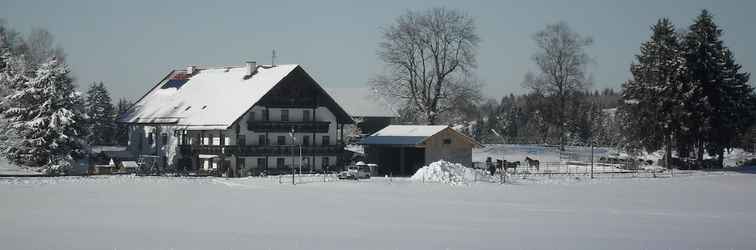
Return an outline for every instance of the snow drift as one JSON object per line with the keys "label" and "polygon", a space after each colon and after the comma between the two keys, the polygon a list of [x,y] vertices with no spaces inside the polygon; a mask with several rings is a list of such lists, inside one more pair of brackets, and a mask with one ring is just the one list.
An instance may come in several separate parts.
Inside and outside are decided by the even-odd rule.
{"label": "snow drift", "polygon": [[417,171],[411,178],[412,181],[436,182],[454,184],[463,184],[474,181],[479,176],[485,175],[478,170],[466,167],[461,164],[448,162],[441,160],[440,161],[434,162],[417,170]]}

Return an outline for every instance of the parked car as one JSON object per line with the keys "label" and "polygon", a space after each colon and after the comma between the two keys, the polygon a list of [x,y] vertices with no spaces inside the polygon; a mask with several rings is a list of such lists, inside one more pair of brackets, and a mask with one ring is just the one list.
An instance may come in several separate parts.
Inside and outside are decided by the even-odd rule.
{"label": "parked car", "polygon": [[347,170],[341,172],[336,176],[340,179],[366,179],[370,178],[370,172],[371,174],[370,168],[368,165],[363,162],[358,162],[357,164],[351,165],[347,167]]}

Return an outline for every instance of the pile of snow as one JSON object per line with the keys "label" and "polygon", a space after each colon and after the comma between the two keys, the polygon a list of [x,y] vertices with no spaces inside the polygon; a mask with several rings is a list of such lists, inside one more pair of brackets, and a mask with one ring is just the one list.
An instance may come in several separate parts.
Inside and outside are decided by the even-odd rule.
{"label": "pile of snow", "polygon": [[461,164],[456,163],[452,163],[442,160],[434,162],[417,170],[417,171],[410,179],[414,181],[447,183],[452,184],[463,184],[475,181],[480,176],[486,175],[481,172],[481,171],[466,167]]}
{"label": "pile of snow", "polygon": [[737,148],[729,151],[725,151],[724,161],[723,163],[725,167],[737,167],[742,165],[750,159],[756,159],[756,155],[739,148]]}

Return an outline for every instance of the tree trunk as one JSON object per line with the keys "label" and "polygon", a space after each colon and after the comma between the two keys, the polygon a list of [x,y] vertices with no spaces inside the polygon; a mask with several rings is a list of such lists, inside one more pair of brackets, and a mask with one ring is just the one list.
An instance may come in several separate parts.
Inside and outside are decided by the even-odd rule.
{"label": "tree trunk", "polygon": [[560,151],[564,152],[564,137],[565,115],[565,109],[566,99],[564,91],[563,91],[560,86],[560,100],[558,126],[559,126],[559,135]]}
{"label": "tree trunk", "polygon": [[724,166],[723,161],[724,153],[724,149],[719,149],[717,153],[718,155],[718,160],[717,158],[719,168],[723,168]]}
{"label": "tree trunk", "polygon": [[698,164],[699,167],[703,167],[703,162],[704,148],[704,144],[703,140],[699,139],[697,143],[697,155],[696,160]]}
{"label": "tree trunk", "polygon": [[665,158],[665,165],[668,169],[672,169],[672,135],[668,135],[667,137],[666,135],[666,142],[665,149],[666,147]]}

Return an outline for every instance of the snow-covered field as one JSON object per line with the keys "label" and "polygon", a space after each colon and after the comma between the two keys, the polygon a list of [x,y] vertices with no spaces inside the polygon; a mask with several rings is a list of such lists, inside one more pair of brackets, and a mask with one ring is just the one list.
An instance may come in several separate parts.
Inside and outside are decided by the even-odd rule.
{"label": "snow-covered field", "polygon": [[[572,172],[574,173],[585,172],[585,165],[591,162],[591,157],[593,157],[594,162],[598,162],[601,157],[626,159],[631,158],[653,161],[653,165],[642,167],[650,169],[657,169],[659,160],[663,157],[663,152],[645,153],[635,157],[629,157],[626,153],[610,148],[600,147],[594,148],[592,153],[590,147],[567,146],[561,155],[557,147],[546,147],[539,145],[495,144],[486,144],[485,147],[473,149],[473,162],[484,162],[488,156],[494,159],[503,159],[509,161],[521,161],[521,166],[525,166],[525,157],[529,157],[540,161],[545,166],[544,170],[555,172]],[[724,163],[725,167],[733,167],[740,166],[744,160],[756,158],[756,155],[750,153],[738,148],[725,152]],[[600,166],[599,171],[608,171],[619,170],[615,167]],[[573,162],[583,163],[580,165],[569,164]],[[711,156],[705,155],[705,159],[711,158]]]}
{"label": "snow-covered field", "polygon": [[504,185],[482,182],[459,185],[416,182],[408,178],[321,182],[315,177],[301,185],[279,184],[277,178],[245,178],[239,179],[114,176],[43,178],[0,178],[0,243],[3,249],[753,249],[756,245],[752,230],[756,227],[756,174],[728,172],[691,172],[670,178],[582,179],[531,179]]}
{"label": "snow-covered field", "polygon": [[0,175],[40,175],[41,173],[25,168],[19,167],[8,163],[7,160],[0,158]]}

